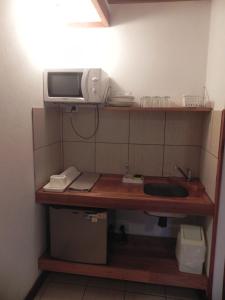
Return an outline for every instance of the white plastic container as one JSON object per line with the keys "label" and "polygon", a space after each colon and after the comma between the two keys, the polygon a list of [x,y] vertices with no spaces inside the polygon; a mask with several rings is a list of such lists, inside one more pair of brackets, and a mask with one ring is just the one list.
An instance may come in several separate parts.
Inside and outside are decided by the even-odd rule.
{"label": "white plastic container", "polygon": [[188,107],[204,107],[204,98],[203,96],[193,95],[184,95],[183,98],[183,106]]}
{"label": "white plastic container", "polygon": [[203,228],[199,226],[187,225],[181,225],[180,231],[177,238],[176,251],[176,255],[178,262],[180,271],[183,272],[195,274],[202,274],[203,266],[205,261],[206,251],[206,247],[204,233]]}
{"label": "white plastic container", "polygon": [[170,98],[169,96],[159,97],[161,96],[143,96],[145,97],[141,97],[140,103],[141,101],[141,107],[157,107],[167,107],[169,106],[169,102]]}

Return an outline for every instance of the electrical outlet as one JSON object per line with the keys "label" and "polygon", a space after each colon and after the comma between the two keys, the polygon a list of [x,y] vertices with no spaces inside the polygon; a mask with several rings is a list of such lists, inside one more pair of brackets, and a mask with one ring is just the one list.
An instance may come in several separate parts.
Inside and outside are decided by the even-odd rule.
{"label": "electrical outlet", "polygon": [[78,106],[73,104],[68,104],[64,106],[64,112],[67,113],[74,113],[78,112]]}

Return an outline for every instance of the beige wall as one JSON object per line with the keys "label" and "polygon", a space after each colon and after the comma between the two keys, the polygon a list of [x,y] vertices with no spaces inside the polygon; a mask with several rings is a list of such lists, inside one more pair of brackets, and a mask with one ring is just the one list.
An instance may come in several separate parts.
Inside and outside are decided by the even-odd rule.
{"label": "beige wall", "polygon": [[215,110],[220,110],[225,108],[225,98],[224,100],[225,90],[224,80],[225,74],[225,62],[224,57],[225,41],[224,37],[225,19],[224,14],[225,16],[225,2],[222,0],[212,0],[211,11],[210,29],[208,53],[207,71],[207,75],[206,86],[207,87],[210,99],[215,103]]}
{"label": "beige wall", "polygon": [[[212,0],[211,13],[210,30],[209,43],[206,86],[211,100],[215,102],[215,109],[220,110],[225,108],[225,87],[224,83],[225,73],[225,59],[224,61],[225,45],[224,33],[225,23],[225,0]],[[225,254],[225,230],[224,232],[225,224],[224,220],[225,204],[225,187],[224,185],[225,167],[223,164],[223,170],[222,185],[220,201],[218,231],[217,236],[216,255],[214,275],[213,290],[213,300],[218,300],[222,299],[223,275],[224,270]]]}
{"label": "beige wall", "polygon": [[[0,21],[1,25],[0,46],[0,118],[1,122],[0,131],[1,139],[0,156],[1,176],[0,243],[5,246],[0,248],[0,262],[1,268],[0,297],[6,300],[22,299],[38,276],[37,259],[44,247],[43,226],[43,217],[42,210],[35,202],[34,196],[35,188],[34,184],[31,113],[31,107],[42,107],[42,77],[41,66],[66,66],[77,67],[86,65],[104,67],[114,79],[114,90],[132,91],[136,96],[146,94],[179,95],[185,93],[200,93],[205,81],[205,75],[208,31],[209,1],[197,1],[163,4],[157,4],[127,7],[113,6],[112,11],[113,28],[80,31],[70,29],[69,32],[57,31],[56,41],[48,36],[43,40],[44,35],[50,33],[43,25],[41,16],[36,15],[24,26],[27,36],[20,32],[21,28],[14,18],[15,3],[19,3],[21,9],[26,1],[2,0],[0,4]],[[30,14],[29,8],[25,4],[25,9],[20,11]],[[35,153],[41,153],[41,148]],[[39,28],[44,30],[36,32]]]}
{"label": "beige wall", "polygon": [[0,211],[0,283],[0,298],[6,300],[22,300],[35,281],[38,275],[37,257],[43,252],[42,212],[41,207],[35,204],[35,198],[32,140],[32,117],[31,110],[33,105],[42,105],[42,81],[41,72],[36,70],[30,63],[21,48],[14,29],[14,25],[11,15],[10,5],[12,1],[4,0],[0,2],[0,22],[1,26],[0,43],[0,132],[1,139],[0,154],[0,188],[1,192]]}
{"label": "beige wall", "polygon": [[[110,31],[110,40],[109,40],[106,54],[103,53],[103,65],[109,72],[112,78],[116,82],[114,86],[115,90],[130,91],[136,96],[151,95],[153,96],[158,95],[181,96],[184,94],[202,94],[202,89],[205,84],[205,79],[208,39],[208,27],[209,23],[210,1],[181,1],[179,2],[124,5],[112,5],[112,27]],[[103,46],[104,52],[106,46]]]}
{"label": "beige wall", "polygon": [[[32,22],[26,24],[26,16],[30,21],[32,14],[29,10],[29,5],[25,6],[27,14],[23,10],[21,18],[23,22],[18,22],[17,30],[21,37],[21,45],[25,48],[28,58],[39,67],[101,67],[107,71],[111,77],[113,82],[112,92],[131,92],[137,97],[145,95],[158,95],[181,96],[185,94],[202,94],[205,83],[208,39],[208,32],[210,5],[210,0],[202,1],[181,1],[177,2],[124,5],[111,5],[111,28],[92,29],[57,28],[57,32],[50,19],[45,23],[43,9],[35,12]],[[23,2],[31,2],[27,0],[19,0]],[[20,23],[25,23],[21,29]],[[32,29],[34,34],[29,34]]]}

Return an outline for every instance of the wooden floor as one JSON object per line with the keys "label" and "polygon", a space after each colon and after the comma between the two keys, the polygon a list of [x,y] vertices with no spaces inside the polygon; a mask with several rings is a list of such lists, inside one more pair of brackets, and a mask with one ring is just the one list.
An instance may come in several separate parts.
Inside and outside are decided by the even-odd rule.
{"label": "wooden floor", "polygon": [[184,287],[202,290],[207,290],[207,277],[204,275],[197,275],[179,272],[177,262],[175,256],[175,239],[167,238],[128,236],[128,243],[123,243],[119,241],[115,241],[111,244],[109,256],[107,265],[97,265],[68,262],[52,258],[47,254],[43,255],[39,260],[39,269],[55,272],[61,272],[107,278],[125,280],[148,283],[167,285],[180,287]]}

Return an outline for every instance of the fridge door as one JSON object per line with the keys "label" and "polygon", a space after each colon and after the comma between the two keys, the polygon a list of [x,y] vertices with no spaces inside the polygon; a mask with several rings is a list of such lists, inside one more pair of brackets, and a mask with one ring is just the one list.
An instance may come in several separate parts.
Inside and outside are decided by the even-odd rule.
{"label": "fridge door", "polygon": [[60,208],[50,207],[50,236],[51,256],[61,259],[70,261],[97,264],[106,264],[107,260],[107,212],[103,211],[89,210],[85,210],[70,208]]}

